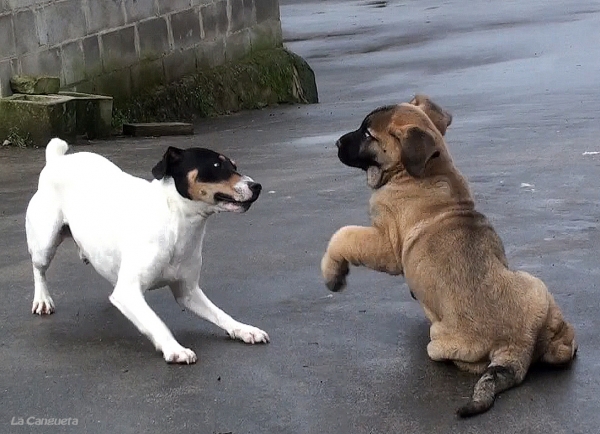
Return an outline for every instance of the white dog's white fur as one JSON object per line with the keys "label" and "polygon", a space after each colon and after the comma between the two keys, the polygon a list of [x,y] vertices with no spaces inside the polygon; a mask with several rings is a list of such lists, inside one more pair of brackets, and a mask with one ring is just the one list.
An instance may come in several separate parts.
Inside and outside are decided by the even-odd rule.
{"label": "white dog's white fur", "polygon": [[[127,174],[102,156],[87,152],[64,155],[68,149],[67,143],[59,139],[52,139],[46,149],[46,165],[40,175],[38,189],[29,204],[26,215],[27,242],[32,259],[35,290],[32,311],[37,314],[51,314],[54,310],[54,303],[48,291],[45,274],[58,246],[64,238],[72,236],[80,252],[81,258],[92,264],[96,271],[115,286],[109,299],[137,328],[151,340],[167,362],[182,363],[194,363],[197,359],[195,353],[179,344],[166,326],[146,302],[143,292],[167,285],[180,305],[222,328],[232,337],[248,343],[269,342],[267,333],[255,327],[238,322],[212,303],[198,286],[202,258],[201,251],[207,217],[215,212],[231,210],[231,204],[211,204],[182,197],[176,189],[172,177],[150,182]],[[250,178],[244,177],[235,186],[241,195],[247,195]]]}

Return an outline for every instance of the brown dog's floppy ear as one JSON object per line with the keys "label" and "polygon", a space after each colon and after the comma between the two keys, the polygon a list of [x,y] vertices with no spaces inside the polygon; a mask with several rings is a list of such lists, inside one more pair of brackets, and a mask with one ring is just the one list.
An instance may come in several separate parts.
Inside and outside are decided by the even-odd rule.
{"label": "brown dog's floppy ear", "polygon": [[152,170],[152,174],[155,178],[159,180],[167,176],[172,176],[172,169],[173,165],[180,161],[182,156],[182,150],[178,148],[173,147],[169,147],[163,156],[162,160],[156,164]]}
{"label": "brown dog's floppy ear", "polygon": [[421,108],[430,119],[443,136],[446,133],[447,127],[451,125],[452,121],[452,115],[435,103],[427,96],[418,94],[409,103],[420,108]]}
{"label": "brown dog's floppy ear", "polygon": [[414,177],[419,178],[423,176],[428,162],[432,159],[438,157],[440,153],[435,146],[435,139],[431,134],[417,126],[411,126],[404,131],[400,137],[396,136],[399,140],[401,144],[401,163],[409,174]]}

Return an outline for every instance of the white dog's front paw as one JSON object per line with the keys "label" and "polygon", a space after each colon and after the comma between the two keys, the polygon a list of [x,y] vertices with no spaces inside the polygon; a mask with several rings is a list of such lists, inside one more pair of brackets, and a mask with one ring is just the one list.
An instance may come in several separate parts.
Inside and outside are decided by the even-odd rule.
{"label": "white dog's front paw", "polygon": [[261,343],[267,343],[271,340],[266,332],[253,326],[241,324],[228,333],[233,339],[239,339],[245,342],[250,344]]}
{"label": "white dog's front paw", "polygon": [[163,350],[163,354],[164,358],[167,363],[190,364],[196,363],[197,359],[196,354],[192,350],[185,348],[180,345],[178,345]]}
{"label": "white dog's front paw", "polygon": [[55,310],[55,306],[52,299],[49,295],[44,297],[40,297],[39,299],[34,299],[32,307],[32,313],[40,315],[47,315],[52,314]]}

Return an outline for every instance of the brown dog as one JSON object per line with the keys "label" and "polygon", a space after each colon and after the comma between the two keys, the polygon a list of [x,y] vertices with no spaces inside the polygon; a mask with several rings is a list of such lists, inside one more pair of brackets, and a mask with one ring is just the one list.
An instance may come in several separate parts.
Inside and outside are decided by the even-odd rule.
{"label": "brown dog", "polygon": [[565,364],[572,360],[577,350],[573,327],[565,321],[559,308],[543,282],[527,273],[509,270],[502,242],[485,216],[475,210],[473,199],[466,180],[454,165],[443,138],[452,116],[421,94],[408,103],[378,108],[368,115],[357,130],[344,135],[337,142],[339,159],[346,165],[366,170],[368,185],[374,189],[370,202],[372,227],[345,226],[333,235],[321,263],[322,272],[329,290],[340,291],[345,287],[350,263],[395,275],[403,274],[414,297],[419,301],[432,324],[427,352],[432,361],[451,360],[461,369],[483,374],[477,383],[471,401],[457,410],[458,416],[465,417],[481,413],[492,407],[496,394],[522,382],[532,362],[538,360],[553,364]]}

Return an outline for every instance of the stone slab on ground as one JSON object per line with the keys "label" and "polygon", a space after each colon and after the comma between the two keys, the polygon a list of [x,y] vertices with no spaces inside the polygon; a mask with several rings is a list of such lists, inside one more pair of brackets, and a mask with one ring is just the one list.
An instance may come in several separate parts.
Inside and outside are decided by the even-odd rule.
{"label": "stone slab on ground", "polygon": [[0,140],[16,141],[21,145],[45,146],[51,137],[60,137],[64,139],[74,138],[78,135],[84,136],[88,139],[103,138],[110,136],[112,128],[112,109],[113,101],[111,97],[73,92],[61,92],[54,95],[38,95],[16,94],[10,97],[0,99]]}
{"label": "stone slab on ground", "polygon": [[16,94],[45,95],[58,93],[60,88],[60,81],[59,77],[51,76],[26,76],[16,75],[11,78],[10,83],[12,92]]}
{"label": "stone slab on ground", "polygon": [[76,134],[76,102],[72,97],[57,95],[26,95],[20,94],[5,98],[0,98],[0,139],[17,140],[24,145],[45,146],[51,137],[60,137],[64,139],[74,138]]}
{"label": "stone slab on ground", "polygon": [[123,134],[131,136],[142,137],[150,137],[184,135],[192,135],[194,132],[193,124],[180,122],[154,122],[150,123],[129,123],[123,124]]}
{"label": "stone slab on ground", "polygon": [[85,135],[88,139],[105,138],[110,136],[112,128],[112,118],[113,98],[109,96],[73,92],[61,91],[58,95],[74,98],[76,105],[76,131],[78,135]]}

